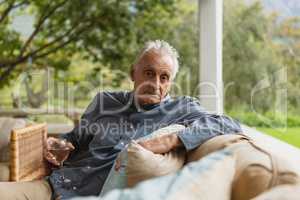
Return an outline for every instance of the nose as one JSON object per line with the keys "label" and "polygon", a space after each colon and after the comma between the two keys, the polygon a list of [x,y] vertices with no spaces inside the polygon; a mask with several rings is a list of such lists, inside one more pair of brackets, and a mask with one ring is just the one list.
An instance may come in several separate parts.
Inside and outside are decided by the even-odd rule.
{"label": "nose", "polygon": [[159,76],[155,76],[155,78],[153,80],[153,86],[155,86],[155,89],[158,90],[159,90],[160,82],[160,77]]}

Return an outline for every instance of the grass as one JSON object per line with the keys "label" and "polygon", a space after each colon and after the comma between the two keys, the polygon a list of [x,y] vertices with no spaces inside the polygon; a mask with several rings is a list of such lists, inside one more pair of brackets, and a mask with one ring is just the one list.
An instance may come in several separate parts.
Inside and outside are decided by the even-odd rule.
{"label": "grass", "polygon": [[257,129],[269,135],[279,139],[288,143],[299,148],[300,148],[300,127],[293,127],[285,129],[281,129],[267,128],[257,127]]}

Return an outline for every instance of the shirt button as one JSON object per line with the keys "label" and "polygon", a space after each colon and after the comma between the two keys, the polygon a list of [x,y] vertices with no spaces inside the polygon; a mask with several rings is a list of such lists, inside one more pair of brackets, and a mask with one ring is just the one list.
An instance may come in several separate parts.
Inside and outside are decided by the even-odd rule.
{"label": "shirt button", "polygon": [[72,181],[69,179],[64,179],[64,183],[70,183]]}

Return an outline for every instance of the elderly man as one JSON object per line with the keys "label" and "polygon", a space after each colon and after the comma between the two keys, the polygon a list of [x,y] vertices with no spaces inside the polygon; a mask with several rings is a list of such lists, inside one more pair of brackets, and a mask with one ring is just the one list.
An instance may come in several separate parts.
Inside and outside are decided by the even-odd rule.
{"label": "elderly man", "polygon": [[[134,90],[130,92],[99,92],[82,116],[80,124],[69,133],[62,136],[67,141],[66,145],[73,150],[62,166],[52,171],[51,175],[46,180],[19,184],[10,184],[18,192],[8,192],[5,197],[14,199],[14,195],[21,199],[43,199],[58,198],[65,199],[77,196],[98,195],[119,152],[131,141],[144,136],[160,128],[173,124],[181,124],[187,127],[182,131],[140,143],[143,147],[155,153],[164,153],[179,147],[189,151],[197,147],[207,140],[217,135],[241,132],[239,124],[228,117],[209,114],[201,107],[198,101],[190,97],[183,97],[172,99],[169,95],[171,84],[178,70],[178,53],[167,42],[156,40],[147,43],[138,56],[131,70],[131,78],[134,83]],[[55,165],[60,165],[56,155],[49,152],[46,155],[47,160]],[[59,143],[58,139],[48,138],[49,149],[53,145]],[[0,199],[4,188],[7,188],[8,183],[0,184]]]}

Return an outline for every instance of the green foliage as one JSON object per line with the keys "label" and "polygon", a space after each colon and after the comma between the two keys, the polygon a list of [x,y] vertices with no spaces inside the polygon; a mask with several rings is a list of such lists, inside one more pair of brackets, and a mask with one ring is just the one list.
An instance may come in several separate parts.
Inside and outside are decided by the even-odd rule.
{"label": "green foliage", "polygon": [[196,6],[197,1],[196,1],[192,3],[182,3],[179,7],[181,11],[178,17],[178,25],[173,28],[172,32],[166,40],[170,42],[178,51],[180,55],[180,69],[176,79],[176,85],[178,86],[173,88],[173,91],[176,96],[183,95],[198,96],[198,90],[197,86],[199,82],[199,63],[198,56],[199,58],[198,44],[198,37],[199,37],[198,33],[197,4]]}
{"label": "green foliage", "polygon": [[[299,58],[300,54],[300,17],[284,18],[280,18],[278,13],[274,13],[268,14],[264,11],[260,1],[247,5],[243,1],[233,0],[226,0],[224,12],[224,40],[223,57],[225,96],[225,104],[226,110],[238,109],[240,107],[245,107],[249,110],[254,110],[261,113],[272,112],[276,112],[279,100],[278,96],[284,89],[287,94],[287,106],[291,109],[299,113],[300,111],[299,107],[300,103],[300,78],[300,62]],[[273,119],[274,123],[280,125],[280,119]],[[248,117],[250,122],[255,121],[255,117]],[[287,79],[284,79],[285,72]],[[254,93],[257,88],[259,89]],[[281,97],[285,100],[284,96]]]}
{"label": "green foliage", "polygon": [[[268,36],[268,18],[264,15],[262,6],[257,2],[247,7],[243,2],[235,0],[227,0],[225,5],[224,24],[224,57],[223,61],[224,71],[224,83],[230,85],[227,89],[225,94],[226,104],[226,109],[231,109],[236,106],[243,104],[255,106],[255,108],[265,112],[271,108],[275,94],[274,86],[276,81],[273,74],[283,66],[280,55],[275,51],[272,45],[272,41]],[[251,99],[251,91],[263,80],[270,82],[270,86],[261,92],[256,93],[254,97],[254,103]]]}
{"label": "green foliage", "polygon": [[[0,30],[0,44],[5,51],[0,52],[0,88],[9,84],[13,87],[18,76],[25,71],[29,73],[36,70],[43,70],[49,67],[54,69],[54,85],[66,84],[74,90],[74,102],[86,102],[99,88],[100,83],[104,83],[101,89],[109,89],[114,90],[118,88],[129,89],[128,74],[136,55],[143,43],[149,40],[160,39],[168,41],[178,50],[180,55],[181,71],[177,82],[185,88],[178,94],[194,94],[191,85],[197,85],[197,76],[190,76],[198,73],[197,12],[197,2],[189,2],[180,0],[148,1],[117,0],[109,1],[56,0],[52,1],[39,0],[27,1],[19,7],[23,0],[6,1],[0,5],[0,9],[5,10],[9,5],[17,6],[10,11],[16,14],[6,16],[5,21],[0,22],[0,26],[4,28]],[[14,31],[10,27],[15,18],[24,15],[28,15],[34,18],[34,29],[29,37],[25,37]],[[47,93],[56,96],[56,87]],[[35,83],[29,81],[33,88]],[[8,69],[9,73],[5,74]]]}
{"label": "green foliage", "polygon": [[[0,21],[0,49],[5,48],[0,54],[0,87],[3,87],[10,80],[14,78],[13,74],[19,74],[23,64],[30,58],[34,61],[34,65],[45,66],[43,61],[48,60],[48,64],[53,64],[57,69],[66,70],[68,65],[65,60],[62,62],[56,59],[62,59],[69,58],[75,53],[80,53],[84,54],[86,59],[90,59],[94,62],[100,62],[104,65],[108,66],[112,69],[118,69],[123,71],[127,71],[132,63],[137,50],[141,43],[147,40],[170,34],[171,27],[176,26],[176,18],[174,14],[180,9],[176,6],[179,0],[149,1],[136,1],[126,0],[122,1],[114,0],[110,1],[104,0],[97,1],[87,0],[56,0],[52,1],[38,0],[27,1],[19,0],[7,1],[0,4],[0,10],[7,11],[8,15],[0,15],[0,19],[6,19]],[[34,30],[28,38],[23,38],[18,34],[9,28],[16,15],[11,15],[15,11],[20,15],[31,15],[34,19]]]}
{"label": "green foliage", "polygon": [[[197,96],[198,72],[198,44],[197,1],[175,0],[152,1],[114,0],[109,1],[75,0],[32,0],[20,5],[23,0],[9,0],[0,5],[0,18],[13,2],[16,7],[0,23],[0,78],[10,66],[4,64],[18,61],[6,80],[0,82],[0,89],[9,83],[13,86],[18,75],[23,72],[37,69],[42,70],[48,67],[55,68],[54,79],[55,84],[67,83],[70,87],[74,88],[74,97],[76,104],[84,107],[96,91],[100,89],[118,90],[125,89],[130,89],[130,82],[127,75],[138,51],[146,40],[161,39],[168,41],[177,49],[180,55],[180,71],[176,80],[177,86],[172,87],[172,94]],[[288,96],[288,108],[300,114],[300,67],[300,39],[299,18],[279,18],[278,14],[266,14],[258,1],[250,5],[238,0],[225,0],[224,5],[224,24],[223,57],[225,96],[225,104],[226,110],[246,110],[245,114],[234,112],[233,114],[247,124],[255,126],[283,126],[285,118],[275,117],[269,113],[276,112],[276,92],[283,88],[287,88]],[[22,36],[10,27],[15,17],[25,15],[34,17],[34,27],[37,32],[30,41]],[[276,72],[286,66],[287,72],[287,83],[281,83]],[[251,99],[251,92],[262,80],[267,82],[269,86],[259,91]],[[297,117],[288,115],[288,125],[297,126],[299,121]],[[261,118],[247,111],[255,109],[258,113],[264,113]],[[46,15],[46,19],[39,29],[40,22]],[[32,66],[27,64],[30,57],[33,61]],[[6,86],[4,92],[9,93]],[[55,90],[49,92],[55,94]]]}
{"label": "green foliage", "polygon": [[300,116],[290,113],[289,112],[287,116],[285,116],[279,113],[275,114],[276,113],[267,112],[262,114],[260,113],[246,111],[238,110],[232,111],[234,110],[227,112],[227,114],[237,119],[241,122],[248,125],[248,126],[259,127],[267,127],[271,128],[286,127],[300,127]]}
{"label": "green foliage", "polygon": [[285,129],[286,128],[281,129],[267,128],[260,128],[259,126],[258,130],[268,134],[269,135],[279,139],[297,147],[300,148],[300,128],[298,127],[289,128]]}

